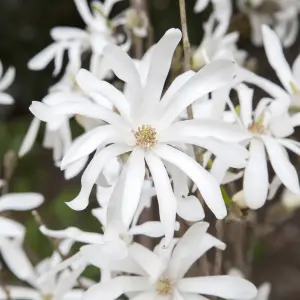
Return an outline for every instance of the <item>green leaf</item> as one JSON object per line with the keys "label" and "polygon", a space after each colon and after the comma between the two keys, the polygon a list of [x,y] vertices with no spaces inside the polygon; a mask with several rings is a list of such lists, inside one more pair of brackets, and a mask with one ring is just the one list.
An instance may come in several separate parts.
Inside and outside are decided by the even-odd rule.
{"label": "green leaf", "polygon": [[225,206],[230,206],[230,205],[232,202],[232,200],[227,193],[224,187],[221,186],[220,189],[221,187],[221,191],[225,204],[227,205]]}

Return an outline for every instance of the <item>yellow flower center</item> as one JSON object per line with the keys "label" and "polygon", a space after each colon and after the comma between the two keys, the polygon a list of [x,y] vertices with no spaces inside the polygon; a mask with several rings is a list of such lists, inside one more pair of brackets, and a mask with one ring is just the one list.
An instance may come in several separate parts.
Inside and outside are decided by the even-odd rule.
{"label": "yellow flower center", "polygon": [[137,130],[133,132],[136,140],[136,145],[139,147],[148,149],[155,146],[157,143],[157,133],[155,129],[152,126],[148,125],[141,125],[143,126],[139,126]]}
{"label": "yellow flower center", "polygon": [[53,296],[52,294],[46,294],[42,296],[42,299],[45,300],[52,300]]}
{"label": "yellow flower center", "polygon": [[174,283],[168,279],[166,278],[162,278],[157,282],[156,286],[156,290],[157,294],[164,296],[171,295]]}
{"label": "yellow flower center", "polygon": [[254,123],[256,122],[252,123],[250,126],[249,124],[248,131],[255,134],[263,134],[265,130],[264,126],[258,123]]}

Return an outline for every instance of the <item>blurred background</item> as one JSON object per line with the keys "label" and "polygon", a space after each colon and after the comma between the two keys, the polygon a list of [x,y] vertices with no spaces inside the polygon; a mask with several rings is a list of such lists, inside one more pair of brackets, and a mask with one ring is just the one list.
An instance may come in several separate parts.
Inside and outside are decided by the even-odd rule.
{"label": "blurred background", "polygon": [[[55,26],[71,26],[83,28],[84,24],[79,15],[72,0],[0,0],[0,57],[5,69],[11,65],[16,68],[16,80],[8,91],[16,101],[14,106],[0,106],[0,158],[9,150],[13,150],[17,152],[32,118],[28,109],[32,100],[40,101],[46,94],[48,89],[55,81],[52,77],[53,63],[42,71],[30,71],[27,67],[27,61],[52,42],[48,31]],[[49,227],[55,229],[65,228],[71,224],[84,230],[99,231],[99,224],[90,215],[88,211],[77,213],[68,208],[64,202],[70,200],[78,193],[80,186],[80,177],[69,181],[65,181],[62,173],[53,164],[51,152],[41,147],[43,130],[41,127],[39,138],[32,151],[19,161],[10,185],[10,192],[39,192],[45,196],[46,202],[40,210],[41,215]],[[300,299],[300,212],[295,212],[288,220],[281,223],[276,232],[270,234],[257,245],[254,252],[254,260],[255,264],[253,280],[257,284],[267,281],[272,283],[272,300],[286,299],[296,300]],[[169,27],[180,27],[178,0],[149,0],[149,9],[154,31],[155,40],[159,39]],[[249,58],[255,58],[258,73],[278,83],[276,76],[267,61],[263,48],[257,48],[251,45],[249,27],[246,20],[239,15],[231,25],[231,30],[239,30],[241,34],[239,46],[249,52]],[[14,217],[26,225],[28,229],[26,243],[31,258],[35,263],[52,252],[50,244],[39,232],[36,223],[29,213],[16,213]],[[196,0],[187,0],[188,27],[192,45],[198,45],[202,37],[202,26],[210,14],[211,6],[202,14],[193,14],[193,8]],[[291,64],[300,52],[300,37],[294,46],[285,50],[286,56]],[[128,2],[124,1],[116,5],[113,14],[128,6]],[[274,214],[271,218],[272,223],[277,221],[278,215]],[[74,132],[82,130],[73,122]],[[92,205],[97,206],[95,201]],[[88,274],[94,276],[93,272]]]}

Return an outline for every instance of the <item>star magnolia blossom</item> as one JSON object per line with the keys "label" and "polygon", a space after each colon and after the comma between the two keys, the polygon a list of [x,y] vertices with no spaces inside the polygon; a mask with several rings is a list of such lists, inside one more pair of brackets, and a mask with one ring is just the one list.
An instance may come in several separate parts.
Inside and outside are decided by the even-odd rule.
{"label": "star magnolia blossom", "polygon": [[298,17],[300,6],[298,0],[287,0],[283,1],[279,0],[238,0],[237,4],[240,10],[249,16],[250,23],[252,28],[252,42],[258,46],[262,45],[262,39],[261,26],[264,24],[272,26],[280,37],[280,39],[285,47],[289,47],[295,42],[298,32],[299,26]]}
{"label": "star magnolia blossom", "polygon": [[293,127],[289,126],[287,114],[284,110],[285,105],[282,106],[280,102],[270,99],[262,99],[259,103],[254,111],[252,107],[253,90],[242,84],[238,89],[240,105],[240,116],[243,124],[252,137],[250,141],[250,157],[249,162],[245,170],[243,188],[245,196],[245,200],[248,206],[253,209],[260,208],[265,202],[267,198],[269,186],[269,178],[267,164],[266,150],[272,166],[276,174],[282,183],[289,189],[295,193],[300,194],[300,190],[297,172],[295,168],[289,160],[286,148],[294,152],[299,155],[300,153],[299,143],[287,138],[293,131]]}
{"label": "star magnolia blossom", "polygon": [[224,218],[226,214],[226,208],[218,184],[211,174],[189,156],[170,145],[186,143],[197,145],[210,149],[216,156],[222,157],[233,167],[239,168],[245,166],[248,152],[236,143],[245,139],[249,136],[237,126],[215,121],[188,120],[182,121],[176,119],[191,103],[206,94],[229,84],[234,76],[235,64],[231,61],[222,60],[211,63],[192,76],[184,74],[175,81],[160,100],[165,81],[169,71],[173,53],[181,38],[181,31],[174,29],[170,29],[154,48],[147,79],[146,86],[142,87],[140,77],[130,57],[117,46],[109,45],[105,51],[105,59],[109,61],[113,71],[121,79],[126,82],[127,89],[126,97],[114,87],[106,82],[100,81],[90,73],[84,70],[80,71],[77,77],[78,84],[86,93],[92,96],[97,94],[110,100],[118,110],[119,114],[106,109],[99,105],[71,102],[55,106],[48,106],[42,103],[34,102],[29,109],[40,119],[49,123],[61,114],[78,114],[105,121],[109,124],[97,127],[76,140],[62,160],[62,170],[69,164],[99,149],[82,176],[82,188],[80,194],[67,205],[76,210],[86,209],[91,190],[99,175],[107,162],[117,156],[130,152],[126,165],[127,171],[124,177],[124,191],[122,195],[122,217],[124,222],[128,227],[137,208],[145,175],[145,159],[151,173],[157,193],[161,219],[169,242],[172,239],[177,208],[176,201],[163,160],[175,165],[184,172],[195,182],[208,206],[218,218]]}
{"label": "star magnolia blossom", "polygon": [[9,105],[14,103],[14,99],[8,94],[4,92],[7,88],[11,85],[15,78],[15,68],[11,67],[10,66],[4,75],[3,72],[3,66],[0,60],[0,104],[3,105]]}
{"label": "star magnolia blossom", "polygon": [[24,280],[27,275],[26,270],[22,268],[18,265],[18,260],[15,255],[17,247],[21,247],[25,236],[25,229],[23,225],[15,221],[8,219],[7,217],[1,216],[1,213],[7,211],[25,211],[35,209],[43,203],[44,199],[42,195],[34,193],[23,193],[17,194],[11,193],[0,197],[0,252],[7,265],[16,276],[22,280]]}
{"label": "star magnolia blossom", "polygon": [[[34,268],[21,247],[16,244],[13,254],[15,263],[23,272],[25,276],[21,279],[28,282],[32,287],[11,286],[10,285],[6,286],[9,296],[13,299],[47,300],[62,300],[66,299],[71,300],[78,300],[82,299],[83,291],[79,289],[73,289],[76,279],[82,271],[82,266],[79,265],[75,273],[70,270],[65,270],[58,276],[49,277],[44,281],[39,280],[40,277],[61,262],[61,257],[57,252],[53,252],[52,256],[42,261]],[[60,252],[66,255],[69,253],[72,243],[68,239],[59,245]],[[0,295],[1,299],[9,299],[6,292],[0,286]]]}
{"label": "star magnolia blossom", "polygon": [[[89,8],[87,0],[74,0],[76,7],[87,27],[87,30],[69,27],[56,27],[51,30],[51,36],[54,41],[54,43],[44,49],[29,61],[28,66],[31,70],[40,70],[45,68],[53,58],[55,63],[54,76],[58,75],[62,68],[63,64],[63,55],[66,50],[77,49],[78,59],[81,59],[81,54],[91,49],[92,51],[91,66],[95,66],[101,63],[100,61],[103,50],[106,45],[110,43],[117,43],[117,39],[113,37],[112,32],[114,26],[113,22],[109,20],[109,15],[115,3],[123,0],[107,0],[103,3],[96,1],[93,4],[93,13]],[[123,44],[124,49],[129,49],[130,44],[124,43]],[[72,58],[69,54],[70,61]]]}
{"label": "star magnolia blossom", "polygon": [[[135,243],[130,246],[129,251],[129,256],[122,261],[116,263],[106,262],[98,256],[96,251],[87,251],[86,254],[92,264],[101,268],[106,265],[110,265],[114,271],[122,272],[122,275],[114,277],[110,280],[97,284],[88,289],[83,296],[83,300],[91,300],[99,297],[112,300],[117,298],[124,294],[130,299],[187,299],[194,299],[201,295],[211,295],[227,299],[251,299],[256,296],[257,291],[254,285],[243,279],[231,276],[214,276],[183,278],[187,272],[196,260],[212,247],[225,248],[225,244],[215,238],[206,232],[208,224],[203,222],[194,224],[185,234],[181,239],[172,241],[172,246],[167,249],[163,249],[161,244],[157,246],[153,252],[139,244]],[[208,299],[201,296],[201,299]]]}
{"label": "star magnolia blossom", "polygon": [[223,58],[231,58],[235,61],[240,65],[243,65],[247,54],[245,51],[238,49],[236,44],[238,40],[239,36],[238,32],[234,32],[227,34],[228,27],[228,23],[220,23],[215,27],[215,23],[217,19],[213,13],[207,23],[204,24],[204,36],[200,45],[195,51],[192,56],[192,65],[193,69],[198,70],[208,63],[215,60]]}

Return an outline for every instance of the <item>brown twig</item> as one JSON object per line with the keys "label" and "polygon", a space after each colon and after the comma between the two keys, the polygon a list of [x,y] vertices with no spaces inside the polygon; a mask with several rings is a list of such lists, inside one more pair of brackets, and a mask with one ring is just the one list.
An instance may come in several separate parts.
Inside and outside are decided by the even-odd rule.
{"label": "brown twig", "polygon": [[[133,49],[135,58],[140,59],[142,58],[143,54],[143,41],[140,37],[134,36],[133,37]],[[131,0],[131,4],[132,8],[139,12],[141,12],[145,11],[144,8],[144,1],[146,0]]]}

